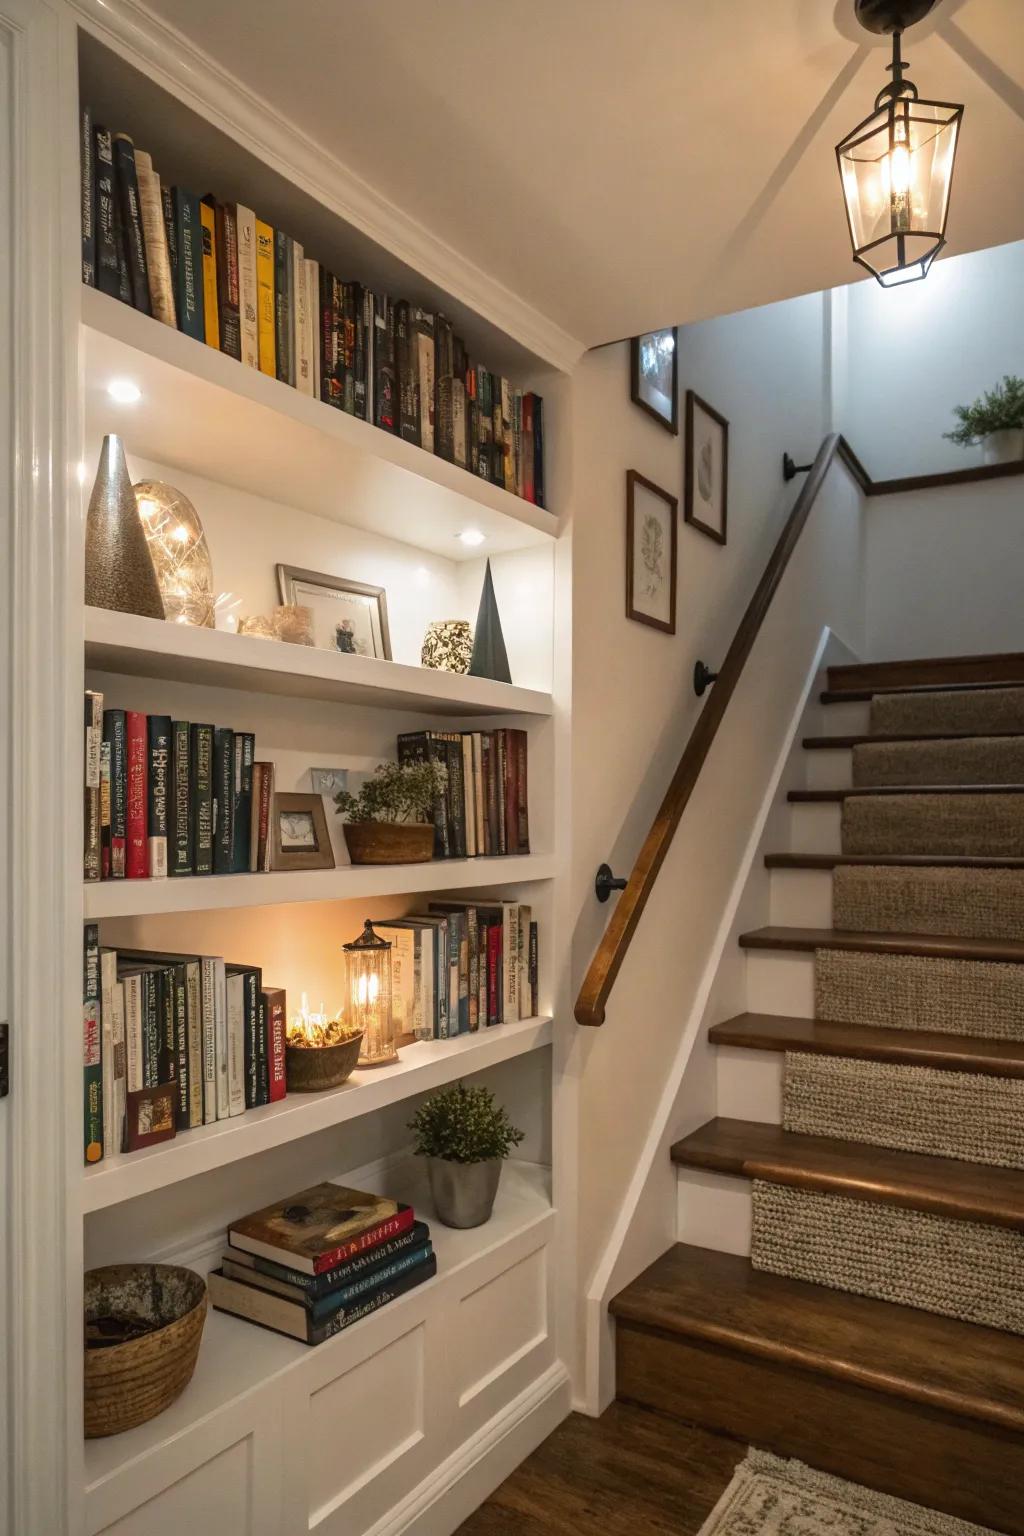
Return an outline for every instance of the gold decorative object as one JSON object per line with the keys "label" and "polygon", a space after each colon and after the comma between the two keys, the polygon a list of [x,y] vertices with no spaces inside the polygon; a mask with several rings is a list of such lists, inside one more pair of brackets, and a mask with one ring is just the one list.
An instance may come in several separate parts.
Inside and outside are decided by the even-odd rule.
{"label": "gold decorative object", "polygon": [[431,621],[424,636],[421,654],[421,666],[428,668],[462,674],[468,673],[473,653],[473,632],[469,621],[460,619]]}
{"label": "gold decorative object", "polygon": [[237,624],[237,634],[260,638],[277,639],[276,625],[273,616],[256,615],[239,617]]}
{"label": "gold decorative object", "polygon": [[164,605],[147,538],[141,523],[127,467],[122,440],[112,433],[104,438],[86,521],[84,590],[88,605],[160,619],[165,617]]}
{"label": "gold decorative object", "polygon": [[327,1015],[321,1002],[319,1013],[310,1012],[306,994],[302,993],[301,1009],[289,1023],[286,1039],[286,1082],[288,1092],[318,1092],[337,1087],[346,1081],[357,1064],[362,1037],[359,1027],[346,1024],[340,1011],[333,1018]]}
{"label": "gold decorative object", "polygon": [[360,1027],[363,1035],[363,1048],[358,1065],[366,1067],[390,1064],[398,1060],[392,1004],[392,944],[376,935],[370,920],[365,920],[363,931],[358,938],[344,946],[347,973],[348,1017],[351,1025]]}
{"label": "gold decorative object", "polygon": [[170,621],[201,627],[215,628],[215,601],[212,566],[207,540],[199,515],[190,500],[178,489],[164,482],[144,480],[135,484],[134,491],[142,524],[163,600],[166,618]]}
{"label": "gold decorative object", "polygon": [[302,605],[281,604],[276,606],[271,615],[258,615],[239,618],[237,632],[241,634],[278,640],[288,643],[310,646],[314,644],[312,610]]}

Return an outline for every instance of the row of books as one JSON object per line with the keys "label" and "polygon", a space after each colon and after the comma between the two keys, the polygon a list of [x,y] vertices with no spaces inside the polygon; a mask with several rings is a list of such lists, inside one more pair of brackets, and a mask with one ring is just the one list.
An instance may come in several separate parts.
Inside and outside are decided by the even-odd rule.
{"label": "row of books", "polygon": [[416,1219],[414,1208],[383,1197],[325,1181],[231,1223],[221,1266],[207,1277],[213,1307],[312,1345],[319,1344],[437,1274],[428,1224]]}
{"label": "row of books", "polygon": [[528,735],[524,729],[504,728],[492,731],[416,731],[398,736],[398,762],[435,760],[447,769],[446,787],[434,806],[435,858],[460,858],[529,853],[528,776]]}
{"label": "row of books", "polygon": [[529,905],[512,900],[452,901],[431,903],[427,911],[374,922],[375,932],[392,943],[392,1007],[397,1035],[411,1035],[418,1039],[442,1039],[538,1015],[538,929]]}
{"label": "row of books", "polygon": [[272,854],[271,815],[274,787],[274,764],[256,761],[254,734],[122,709],[105,708],[101,691],[85,691],[84,818],[84,877],[86,881],[269,871]]}
{"label": "row of books", "polygon": [[283,990],[264,986],[259,966],[227,963],[222,958],[101,947],[97,923],[84,925],[83,981],[85,1160],[89,1165],[120,1152],[131,1152],[214,1121],[231,1118],[285,1096],[286,997]]}
{"label": "row of books", "polygon": [[446,317],[340,279],[306,255],[302,245],[243,206],[167,185],[129,135],[95,124],[87,106],[81,120],[82,281],[266,374],[394,434],[544,507],[543,399],[474,363]]}

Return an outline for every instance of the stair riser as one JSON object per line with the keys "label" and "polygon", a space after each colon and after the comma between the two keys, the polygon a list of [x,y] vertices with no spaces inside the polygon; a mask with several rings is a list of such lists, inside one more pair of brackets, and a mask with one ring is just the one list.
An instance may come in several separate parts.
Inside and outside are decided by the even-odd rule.
{"label": "stair riser", "polygon": [[837,802],[791,804],[789,810],[790,850],[805,853],[825,853],[833,854],[841,852],[841,834],[842,804]]}
{"label": "stair riser", "polygon": [[814,956],[812,952],[803,953],[758,951],[747,951],[746,956],[746,1007],[748,1011],[808,1017],[814,1017]]}
{"label": "stair riser", "polygon": [[741,1176],[714,1173],[705,1170],[679,1167],[677,1171],[677,1241],[749,1258],[752,1238],[752,1186],[750,1180]]}
{"label": "stair riser", "polygon": [[852,752],[849,748],[836,750],[818,750],[808,751],[805,755],[806,777],[806,788],[811,789],[846,789],[852,787]]}
{"label": "stair riser", "polygon": [[784,870],[770,871],[770,925],[808,927],[833,927],[833,879],[830,871]]}
{"label": "stair riser", "polygon": [[822,707],[821,714],[822,725],[820,734],[843,736],[865,734],[869,731],[870,711],[869,701],[832,704]]}
{"label": "stair riser", "polygon": [[753,1050],[739,1047],[721,1046],[715,1052],[716,1084],[716,1112],[719,1117],[752,1120],[777,1125],[782,1123],[785,1056],[782,1052]]}
{"label": "stair riser", "polygon": [[617,1395],[623,1399],[806,1462],[825,1471],[1017,1536],[1024,1536],[1024,1438],[905,1399],[778,1361],[690,1340],[648,1333],[621,1323],[617,1327]]}

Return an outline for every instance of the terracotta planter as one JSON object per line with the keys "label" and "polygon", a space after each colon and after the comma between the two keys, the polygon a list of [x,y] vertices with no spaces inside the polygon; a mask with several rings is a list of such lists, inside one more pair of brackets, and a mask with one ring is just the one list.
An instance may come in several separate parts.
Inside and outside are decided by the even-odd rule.
{"label": "terracotta planter", "polygon": [[288,1093],[313,1093],[335,1088],[346,1081],[356,1066],[363,1037],[361,1033],[334,1045],[322,1047],[307,1047],[286,1045],[286,1085]]}
{"label": "terracotta planter", "polygon": [[91,1270],[85,1275],[85,1313],[87,1322],[101,1318],[137,1318],[150,1326],[149,1333],[102,1348],[86,1348],[84,1366],[84,1433],[89,1439],[123,1432],[149,1420],[167,1408],[183,1391],[193,1375],[207,1309],[206,1283],[200,1275],[186,1268],[156,1264],[123,1264]]}
{"label": "terracotta planter", "polygon": [[433,858],[435,829],[431,823],[407,823],[363,822],[344,824],[344,836],[353,865],[385,865],[428,862]]}

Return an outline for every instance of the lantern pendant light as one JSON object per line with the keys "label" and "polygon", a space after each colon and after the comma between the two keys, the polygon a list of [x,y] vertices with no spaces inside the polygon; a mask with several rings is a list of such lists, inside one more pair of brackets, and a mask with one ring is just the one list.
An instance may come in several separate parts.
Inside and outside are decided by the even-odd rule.
{"label": "lantern pendant light", "polygon": [[350,1026],[359,1028],[363,1036],[358,1065],[364,1067],[387,1065],[398,1060],[392,1005],[392,944],[375,933],[371,922],[368,918],[358,938],[343,946],[346,958],[347,1020]]}
{"label": "lantern pendant light", "polygon": [[916,86],[904,74],[901,41],[903,30],[929,13],[935,0],[854,0],[858,21],[872,32],[892,35],[892,80],[879,91],[873,112],[835,147],[855,260],[873,274],[882,286],[888,287],[924,278],[944,243],[950,188],[963,105],[921,100]]}

